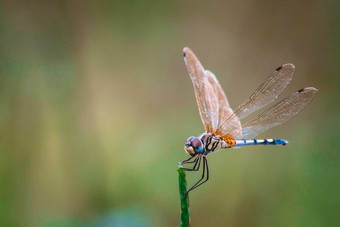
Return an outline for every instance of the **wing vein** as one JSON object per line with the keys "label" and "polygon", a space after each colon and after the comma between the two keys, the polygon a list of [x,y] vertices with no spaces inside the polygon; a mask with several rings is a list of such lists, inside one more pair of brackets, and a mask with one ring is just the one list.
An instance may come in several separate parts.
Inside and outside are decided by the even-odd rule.
{"label": "wing vein", "polygon": [[308,87],[300,90],[300,91],[294,93],[285,99],[270,108],[261,114],[259,116],[243,125],[243,134],[244,138],[253,138],[259,134],[271,128],[282,124],[290,119],[296,115],[306,107],[311,101],[315,95],[318,89],[312,87]]}

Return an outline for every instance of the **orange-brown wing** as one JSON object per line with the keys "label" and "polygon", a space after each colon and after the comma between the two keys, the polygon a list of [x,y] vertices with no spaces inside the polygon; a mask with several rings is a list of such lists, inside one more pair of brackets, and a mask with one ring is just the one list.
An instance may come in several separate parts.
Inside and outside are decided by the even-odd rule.
{"label": "orange-brown wing", "polygon": [[221,125],[222,121],[227,118],[231,116],[233,114],[233,110],[230,108],[229,103],[225,94],[220,84],[213,73],[209,71],[205,71],[208,78],[209,84],[212,86],[216,96],[218,105],[218,114],[217,127],[214,133],[221,136],[225,136],[225,133],[221,132],[227,130],[231,137],[239,136],[240,132],[242,131],[241,124],[237,117],[233,117],[233,121],[228,122],[229,124],[225,126]]}
{"label": "orange-brown wing", "polygon": [[217,129],[218,123],[219,110],[218,97],[214,90],[214,85],[209,83],[209,76],[207,76],[206,72],[198,59],[190,49],[186,47],[183,50],[184,58],[187,68],[193,84],[196,99],[201,119],[204,125],[205,131],[213,133]]}

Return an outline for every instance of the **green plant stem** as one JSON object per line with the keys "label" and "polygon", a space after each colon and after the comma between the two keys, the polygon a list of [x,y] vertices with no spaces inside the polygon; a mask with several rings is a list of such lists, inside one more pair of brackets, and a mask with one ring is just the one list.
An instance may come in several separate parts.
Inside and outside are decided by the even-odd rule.
{"label": "green plant stem", "polygon": [[180,226],[182,227],[186,227],[190,226],[190,215],[189,200],[189,196],[185,195],[187,194],[186,184],[187,185],[186,179],[185,172],[183,169],[183,167],[180,162],[178,165],[179,183],[179,190],[181,205],[181,209]]}

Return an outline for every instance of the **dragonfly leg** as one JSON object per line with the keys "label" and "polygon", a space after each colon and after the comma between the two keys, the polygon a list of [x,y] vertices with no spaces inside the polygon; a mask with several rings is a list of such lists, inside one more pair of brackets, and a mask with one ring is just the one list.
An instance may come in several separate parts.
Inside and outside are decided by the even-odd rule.
{"label": "dragonfly leg", "polygon": [[[187,195],[186,196],[190,193],[189,192],[205,183],[206,182],[207,182],[209,178],[209,174],[208,163],[206,157],[207,156],[203,156],[203,171],[201,179],[197,182],[187,191]],[[205,172],[207,172],[206,179],[202,182],[201,182],[205,177]]]}
{"label": "dragonfly leg", "polygon": [[[200,186],[209,180],[209,172],[208,163],[206,157],[202,157],[204,158],[203,160],[203,164],[205,167],[207,174],[206,179],[202,182],[201,183],[197,182],[188,192],[191,190],[192,190]],[[204,175],[203,175],[201,181],[204,177]]]}
{"label": "dragonfly leg", "polygon": [[[182,164],[193,163],[197,161],[198,157],[199,156],[195,156],[191,157],[188,159],[181,162],[179,163]],[[194,158],[195,158],[193,161],[189,161]]]}
{"label": "dragonfly leg", "polygon": [[185,171],[197,171],[199,170],[202,156],[201,155],[199,156],[195,159],[195,163],[193,167],[194,168],[181,168]]}

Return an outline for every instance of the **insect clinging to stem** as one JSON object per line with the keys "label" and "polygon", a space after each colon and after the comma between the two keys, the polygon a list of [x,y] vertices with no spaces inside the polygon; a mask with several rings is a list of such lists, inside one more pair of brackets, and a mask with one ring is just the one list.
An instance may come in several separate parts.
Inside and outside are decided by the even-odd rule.
{"label": "insect clinging to stem", "polygon": [[233,111],[230,107],[226,96],[221,86],[213,73],[204,69],[197,57],[187,46],[183,51],[185,63],[194,87],[194,91],[200,115],[202,121],[204,126],[205,132],[198,137],[191,136],[187,140],[184,147],[186,152],[190,155],[189,159],[183,161],[182,164],[194,163],[193,168],[182,168],[187,171],[198,171],[203,161],[203,169],[201,179],[192,186],[187,192],[188,193],[206,182],[209,178],[209,170],[208,166],[207,155],[212,153],[220,149],[232,148],[250,145],[285,145],[289,142],[283,139],[253,139],[258,135],[271,128],[284,123],[296,115],[310,103],[318,90],[313,87],[304,88],[294,93],[268,109],[257,117],[243,124],[239,121],[254,112],[272,103],[283,91],[292,79],[295,71],[295,65],[288,63],[279,67],[270,74],[267,78],[248,99]]}

